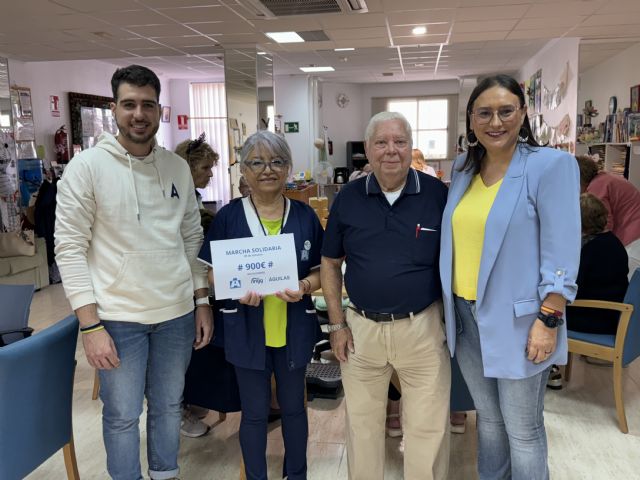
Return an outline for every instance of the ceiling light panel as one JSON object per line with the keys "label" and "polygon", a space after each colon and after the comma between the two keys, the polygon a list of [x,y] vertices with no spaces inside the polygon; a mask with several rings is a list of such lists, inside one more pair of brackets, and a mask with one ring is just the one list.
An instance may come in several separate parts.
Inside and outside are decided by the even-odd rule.
{"label": "ceiling light panel", "polygon": [[331,72],[335,71],[334,67],[328,66],[310,66],[308,67],[300,67],[300,70],[306,73]]}
{"label": "ceiling light panel", "polygon": [[305,42],[303,38],[295,32],[291,31],[286,32],[266,32],[265,35],[278,43],[300,43]]}

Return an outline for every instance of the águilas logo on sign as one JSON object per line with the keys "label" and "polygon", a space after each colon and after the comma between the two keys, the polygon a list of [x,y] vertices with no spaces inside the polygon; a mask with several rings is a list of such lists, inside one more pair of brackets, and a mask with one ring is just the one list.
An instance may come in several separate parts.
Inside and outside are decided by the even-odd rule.
{"label": "\u00e1guilas logo on sign", "polygon": [[188,120],[188,116],[186,115],[177,115],[178,129],[181,130],[185,130],[188,128],[187,124]]}

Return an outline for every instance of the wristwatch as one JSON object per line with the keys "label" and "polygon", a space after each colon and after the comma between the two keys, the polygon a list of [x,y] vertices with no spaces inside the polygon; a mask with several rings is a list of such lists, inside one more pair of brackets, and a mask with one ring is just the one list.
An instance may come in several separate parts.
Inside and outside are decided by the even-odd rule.
{"label": "wristwatch", "polygon": [[327,331],[330,333],[338,331],[342,329],[347,328],[349,327],[347,323],[343,321],[343,322],[335,324],[329,324],[327,327]]}
{"label": "wristwatch", "polygon": [[564,319],[561,317],[553,314],[547,315],[541,312],[538,312],[537,319],[541,320],[546,327],[551,328],[556,328],[564,323]]}

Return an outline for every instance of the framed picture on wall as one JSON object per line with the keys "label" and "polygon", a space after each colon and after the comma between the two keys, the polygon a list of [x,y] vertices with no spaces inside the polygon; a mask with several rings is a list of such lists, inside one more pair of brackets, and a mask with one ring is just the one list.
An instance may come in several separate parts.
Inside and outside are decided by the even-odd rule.
{"label": "framed picture on wall", "polygon": [[631,112],[640,112],[640,85],[637,85],[630,88],[630,102]]}
{"label": "framed picture on wall", "polygon": [[161,121],[164,123],[168,123],[170,122],[171,108],[170,106],[162,106],[161,117]]}

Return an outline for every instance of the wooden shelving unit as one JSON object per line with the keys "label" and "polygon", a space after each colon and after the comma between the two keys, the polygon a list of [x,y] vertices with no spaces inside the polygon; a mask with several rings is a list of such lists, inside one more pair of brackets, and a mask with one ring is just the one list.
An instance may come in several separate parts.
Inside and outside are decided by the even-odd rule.
{"label": "wooden shelving unit", "polygon": [[576,151],[577,155],[588,153],[592,155],[598,154],[604,171],[614,174],[622,176],[627,179],[640,190],[640,141],[635,141],[626,143],[595,143],[587,145],[582,144],[578,144]]}

